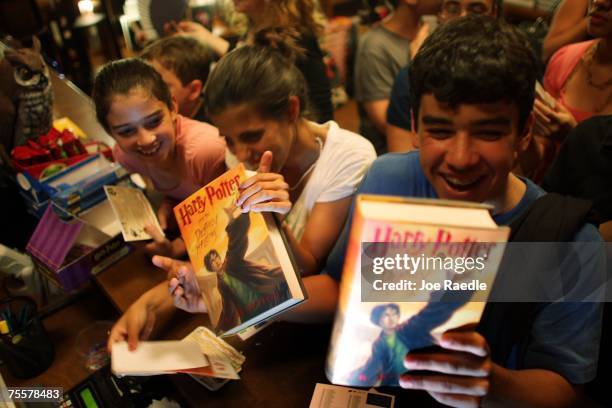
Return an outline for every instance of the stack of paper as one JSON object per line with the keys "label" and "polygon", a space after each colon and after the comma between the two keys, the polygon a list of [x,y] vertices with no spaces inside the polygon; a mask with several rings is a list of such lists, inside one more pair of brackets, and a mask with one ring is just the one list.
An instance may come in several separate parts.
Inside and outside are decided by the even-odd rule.
{"label": "stack of paper", "polygon": [[111,370],[118,375],[129,375],[133,376],[184,373],[199,376],[213,377],[223,379],[239,379],[238,372],[245,360],[244,356],[223,340],[215,336],[213,332],[203,327],[198,327],[181,341],[147,341],[139,342],[137,349],[129,352],[126,342],[120,342],[113,345],[111,359]]}
{"label": "stack of paper", "polygon": [[120,342],[113,345],[111,357],[111,368],[114,373],[118,375],[143,376],[162,374],[170,374],[178,372],[182,370],[197,369],[204,370],[210,366],[209,362],[205,355],[201,352],[198,344],[190,341],[144,341],[139,343],[137,349],[133,351],[128,350],[127,342]]}

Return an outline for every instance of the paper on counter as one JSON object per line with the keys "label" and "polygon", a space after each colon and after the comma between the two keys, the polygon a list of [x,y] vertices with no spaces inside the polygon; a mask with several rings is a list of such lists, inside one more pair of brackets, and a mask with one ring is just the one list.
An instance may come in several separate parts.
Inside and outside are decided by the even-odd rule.
{"label": "paper on counter", "polygon": [[394,395],[378,393],[373,387],[370,391],[327,384],[317,383],[310,403],[309,408],[394,408]]}
{"label": "paper on counter", "polygon": [[140,341],[138,345],[137,349],[129,352],[127,342],[123,342],[115,343],[112,348],[111,359],[111,367],[113,372],[118,375],[149,375],[173,373],[182,370],[190,369],[209,366],[209,363],[205,355],[201,352],[200,347],[197,343],[190,341]]}

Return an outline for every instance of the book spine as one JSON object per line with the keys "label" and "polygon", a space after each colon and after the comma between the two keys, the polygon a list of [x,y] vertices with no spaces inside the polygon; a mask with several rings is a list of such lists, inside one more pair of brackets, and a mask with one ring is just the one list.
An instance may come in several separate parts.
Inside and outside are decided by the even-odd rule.
{"label": "book spine", "polygon": [[355,296],[359,296],[360,286],[360,260],[362,233],[364,220],[359,203],[359,199],[356,199],[355,206],[350,236],[345,255],[345,260],[340,285],[339,302],[334,323],[328,356],[326,364],[326,374],[330,382],[337,384],[343,380],[336,378],[334,371],[339,364],[347,358],[342,354],[350,353],[351,349],[350,344],[350,334],[344,327],[347,316],[347,310],[351,301]]}

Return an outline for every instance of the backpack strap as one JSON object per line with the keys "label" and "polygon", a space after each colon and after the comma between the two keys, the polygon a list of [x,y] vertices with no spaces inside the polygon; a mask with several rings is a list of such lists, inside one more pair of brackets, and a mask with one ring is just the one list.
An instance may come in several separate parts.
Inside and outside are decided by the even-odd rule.
{"label": "backpack strap", "polygon": [[[511,232],[509,242],[570,242],[583,225],[590,218],[592,202],[585,200],[551,193],[538,198],[524,214],[510,224]],[[486,339],[491,349],[492,360],[498,364],[505,365],[513,349],[518,345],[519,361],[523,359],[528,341],[523,341],[529,338],[533,323],[539,311],[544,307],[546,303],[528,302],[488,302],[486,306],[477,329]],[[508,257],[504,256],[491,291],[502,290],[503,277],[520,273],[527,274],[522,277],[529,283],[530,277],[527,267],[519,270],[510,267],[515,262],[510,262]],[[564,286],[571,287],[571,281],[576,276],[568,276],[564,280]],[[561,259],[566,257],[567,253],[559,253]]]}

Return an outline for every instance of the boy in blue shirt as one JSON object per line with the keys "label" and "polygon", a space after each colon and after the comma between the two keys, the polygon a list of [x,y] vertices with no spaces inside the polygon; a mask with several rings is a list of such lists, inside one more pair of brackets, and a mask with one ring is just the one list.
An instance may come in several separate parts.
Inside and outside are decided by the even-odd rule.
{"label": "boy in blue shirt", "polygon": [[[544,192],[529,180],[517,177],[510,172],[520,152],[527,147],[537,68],[537,61],[526,40],[517,30],[489,16],[470,16],[454,20],[441,27],[426,40],[410,67],[413,116],[416,120],[419,150],[402,154],[388,154],[375,161],[359,188],[358,193],[465,200],[490,204],[493,208],[493,217],[498,224],[513,224],[527,213]],[[404,374],[399,383],[405,388],[425,390],[438,401],[451,406],[478,406],[483,402],[502,402],[522,406],[543,405],[556,407],[570,405],[578,398],[581,385],[593,379],[596,371],[601,323],[601,304],[587,302],[542,304],[535,310],[526,333],[503,353],[498,352],[503,345],[487,334],[503,329],[513,336],[509,321],[490,318],[475,331],[446,332],[439,342],[444,351],[425,354],[408,354],[405,360],[406,370],[426,370],[434,373],[428,376]],[[328,259],[326,272],[336,283],[340,280],[349,229],[348,225]],[[579,219],[567,241],[600,241],[595,227]],[[583,279],[603,279],[596,254],[581,254],[582,258],[595,260],[594,264],[569,271]],[[312,291],[309,303],[299,310],[303,317],[309,310],[315,315],[326,302],[319,287],[315,297]],[[332,285],[321,276],[321,287],[327,287],[327,296],[335,296]],[[539,239],[521,234],[521,240],[530,241]],[[554,219],[551,223],[559,224],[562,220]]]}

